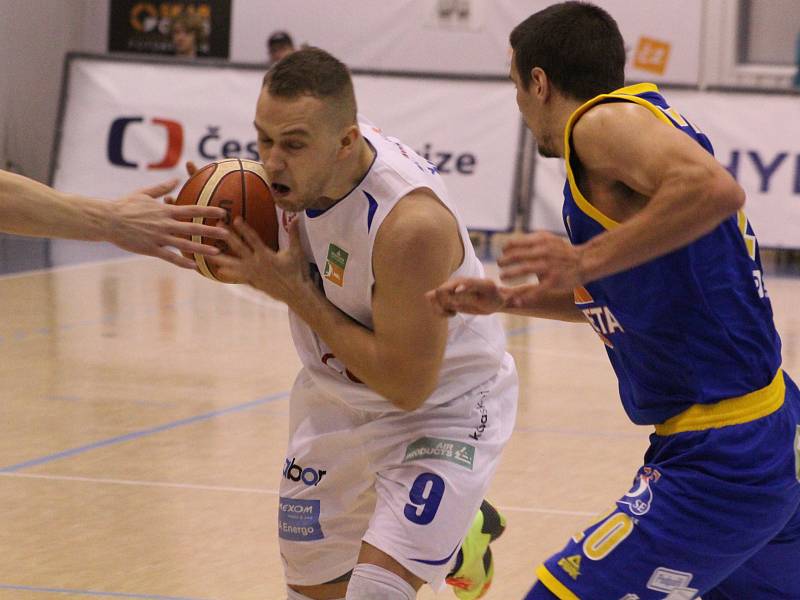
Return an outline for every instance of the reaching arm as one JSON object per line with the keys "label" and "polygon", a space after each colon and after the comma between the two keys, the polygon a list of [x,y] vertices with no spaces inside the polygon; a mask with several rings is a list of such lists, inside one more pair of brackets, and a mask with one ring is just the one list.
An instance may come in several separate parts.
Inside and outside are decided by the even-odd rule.
{"label": "reaching arm", "polygon": [[440,316],[452,316],[459,312],[484,315],[501,312],[518,315],[574,322],[585,322],[585,318],[575,305],[573,293],[569,291],[542,289],[536,285],[520,285],[511,287],[499,285],[490,279],[461,278],[446,282],[434,290],[427,292],[426,296]]}
{"label": "reaching arm", "polygon": [[574,132],[575,151],[588,170],[604,174],[649,198],[647,205],[633,217],[614,229],[592,239],[582,247],[582,271],[586,282],[628,269],[684,246],[709,232],[744,205],[745,193],[730,174],[717,160],[686,134],[654,117],[647,109],[636,104],[620,103],[602,105],[586,114],[578,123]]}
{"label": "reaching arm", "polygon": [[50,237],[91,241],[108,241],[124,249],[141,254],[156,256],[179,266],[194,268],[194,262],[168,250],[167,246],[211,256],[219,251],[215,247],[196,243],[182,236],[201,235],[214,238],[224,238],[227,234],[225,229],[192,223],[190,219],[197,217],[224,218],[224,211],[218,208],[189,206],[173,206],[159,202],[154,199],[171,191],[176,185],[175,180],[130,194],[114,202],[63,193],[30,179],[0,170],[0,232],[39,237]]}
{"label": "reaching arm", "polygon": [[739,209],[744,203],[744,192],[723,166],[686,134],[654,117],[646,108],[630,103],[601,104],[590,110],[578,121],[573,133],[574,150],[587,173],[623,184],[647,199],[647,203],[633,216],[582,245],[572,247],[567,241],[542,232],[520,237],[507,245],[499,264],[503,267],[502,276],[506,278],[535,273],[543,286],[565,290],[636,266],[682,247],[706,234]]}
{"label": "reaching arm", "polygon": [[447,338],[447,320],[439,319],[425,298],[425,292],[445,281],[463,260],[463,250],[455,219],[440,202],[425,192],[414,192],[398,203],[383,223],[378,233],[373,250],[373,269],[375,277],[372,303],[374,332],[355,323],[331,306],[326,310],[319,306],[297,312],[325,341],[340,360],[366,384],[404,410],[415,410],[431,395],[438,381]]}

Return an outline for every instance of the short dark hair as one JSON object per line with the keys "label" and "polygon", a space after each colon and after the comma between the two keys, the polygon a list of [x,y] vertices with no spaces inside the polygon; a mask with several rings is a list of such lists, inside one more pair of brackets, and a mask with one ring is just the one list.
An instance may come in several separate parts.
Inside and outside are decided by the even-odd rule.
{"label": "short dark hair", "polygon": [[541,68],[553,84],[562,92],[576,99],[585,101],[600,94],[609,92],[624,86],[625,47],[623,39],[616,22],[605,10],[587,2],[570,1],[552,5],[532,15],[515,27],[509,38],[514,54],[515,65],[522,85],[527,89],[531,81],[531,72],[534,67]]}
{"label": "short dark hair", "polygon": [[346,65],[327,52],[319,48],[309,46],[296,51],[282,59],[268,70],[262,83],[270,95],[292,99],[306,94],[323,100],[329,100],[344,110],[348,118],[355,122],[357,109],[351,75]]}
{"label": "short dark hair", "polygon": [[282,30],[278,30],[273,32],[267,39],[267,48],[273,48],[279,46],[285,46],[294,47],[293,39],[288,32]]}

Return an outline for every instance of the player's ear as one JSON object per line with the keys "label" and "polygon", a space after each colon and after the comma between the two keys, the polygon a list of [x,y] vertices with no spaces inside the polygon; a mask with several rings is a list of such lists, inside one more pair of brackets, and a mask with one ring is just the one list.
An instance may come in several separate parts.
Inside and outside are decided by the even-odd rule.
{"label": "player's ear", "polygon": [[534,67],[531,71],[531,80],[529,88],[531,95],[535,96],[541,100],[545,100],[549,97],[550,91],[550,83],[546,73],[539,67]]}
{"label": "player's ear", "polygon": [[360,132],[358,127],[355,123],[345,128],[340,135],[340,148],[338,154],[338,158],[344,158],[356,150],[357,146],[356,142],[357,142],[360,136]]}

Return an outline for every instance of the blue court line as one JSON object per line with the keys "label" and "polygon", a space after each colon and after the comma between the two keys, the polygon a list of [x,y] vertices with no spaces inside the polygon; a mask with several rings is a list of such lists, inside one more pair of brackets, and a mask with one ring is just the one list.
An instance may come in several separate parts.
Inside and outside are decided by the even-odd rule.
{"label": "blue court line", "polygon": [[224,409],[213,411],[142,430],[96,442],[23,462],[0,469],[0,473],[7,472],[15,472],[27,468],[51,462],[86,452],[95,449],[125,442],[153,434],[221,416],[227,414],[244,411],[288,396],[289,391],[284,391]]}
{"label": "blue court line", "polygon": [[43,593],[66,594],[70,594],[84,596],[94,596],[148,600],[209,600],[207,599],[159,595],[116,592],[102,592],[98,591],[60,588],[39,587],[18,585],[0,584],[0,589]]}

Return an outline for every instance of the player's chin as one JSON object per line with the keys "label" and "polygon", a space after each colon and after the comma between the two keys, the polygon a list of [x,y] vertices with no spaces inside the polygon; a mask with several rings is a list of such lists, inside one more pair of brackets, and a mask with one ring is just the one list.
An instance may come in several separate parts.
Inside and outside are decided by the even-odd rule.
{"label": "player's chin", "polygon": [[296,206],[298,202],[298,196],[293,188],[284,184],[276,183],[272,183],[270,186],[270,190],[274,203],[282,209],[289,211],[296,210]]}

